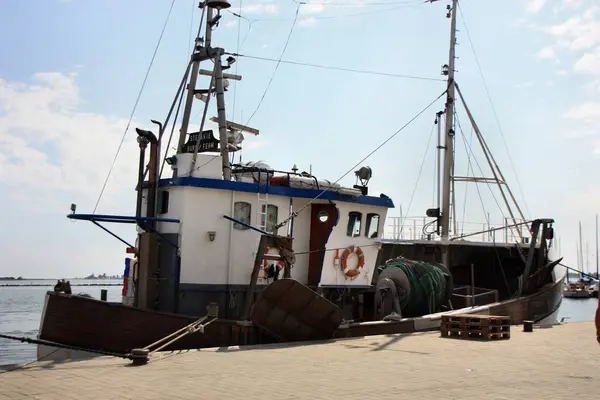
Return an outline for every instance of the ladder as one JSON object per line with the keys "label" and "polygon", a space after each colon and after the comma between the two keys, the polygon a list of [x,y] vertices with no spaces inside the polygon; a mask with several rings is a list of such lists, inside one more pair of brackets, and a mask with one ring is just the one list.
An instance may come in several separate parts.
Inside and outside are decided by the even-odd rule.
{"label": "ladder", "polygon": [[261,173],[262,172],[258,171],[258,181],[257,204],[257,225],[261,230],[266,231],[267,224],[268,202],[268,189],[269,183],[268,181],[269,175],[267,171],[267,182],[264,189],[261,189]]}
{"label": "ladder", "polygon": [[257,212],[257,225],[262,231],[266,231],[267,222],[268,202],[268,192],[261,193],[260,188],[257,194],[257,205],[258,203]]}

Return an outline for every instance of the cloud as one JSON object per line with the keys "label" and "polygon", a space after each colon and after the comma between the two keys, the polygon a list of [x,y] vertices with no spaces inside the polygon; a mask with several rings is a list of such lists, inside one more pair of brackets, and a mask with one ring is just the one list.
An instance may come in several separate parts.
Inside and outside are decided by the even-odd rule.
{"label": "cloud", "polygon": [[[109,167],[127,122],[120,118],[111,118],[103,115],[79,111],[82,101],[76,84],[76,73],[65,74],[54,72],[34,74],[32,83],[12,82],[0,79],[0,175],[0,183],[20,189],[38,189],[41,196],[59,193],[77,197],[91,204],[93,196],[98,193]],[[121,176],[135,176],[135,163],[127,162],[116,165],[112,183],[116,187],[131,190],[131,180]],[[120,159],[126,160],[136,156],[135,134],[131,132],[123,146],[125,155]]]}
{"label": "cloud", "polygon": [[586,122],[590,122],[597,121],[600,117],[600,103],[598,102],[588,101],[571,108],[564,114],[564,118]]}
{"label": "cloud", "polygon": [[532,13],[537,13],[541,11],[544,6],[546,2],[546,0],[527,0],[526,9],[527,12]]}
{"label": "cloud", "polygon": [[270,2],[258,2],[260,3],[255,3],[242,6],[242,14],[277,14],[279,11],[279,4],[274,3]]}
{"label": "cloud", "polygon": [[313,27],[317,25],[318,21],[317,19],[313,17],[308,17],[310,18],[305,18],[300,20],[298,23],[299,26],[304,27]]}
{"label": "cloud", "polygon": [[598,6],[590,6],[581,13],[573,16],[569,18],[565,21],[560,23],[541,27],[541,30],[555,38],[559,47],[566,48],[573,51],[590,49],[596,45],[600,44],[600,20],[597,19],[600,9]]}
{"label": "cloud", "polygon": [[[0,191],[4,194],[0,198],[0,208],[11,211],[3,213],[0,231],[3,239],[0,243],[0,275],[21,275],[29,277],[84,276],[94,272],[119,272],[123,261],[124,245],[88,223],[75,224],[65,218],[71,203],[78,204],[78,212],[87,213],[92,211],[128,120],[81,110],[83,103],[77,84],[77,73],[44,72],[34,74],[30,82],[17,82],[0,79]],[[138,148],[134,132],[129,132],[123,144],[120,156],[114,168],[98,211],[107,213],[132,215],[135,210],[135,188],[137,169]],[[130,226],[109,227],[130,241],[134,240],[135,230]]]}
{"label": "cloud", "polygon": [[557,62],[558,64],[559,60],[553,46],[547,46],[543,48],[537,53],[536,53],[535,57],[540,60],[553,60]]}
{"label": "cloud", "polygon": [[592,51],[588,51],[584,52],[583,56],[574,64],[573,69],[574,71],[579,73],[600,76],[600,45]]}

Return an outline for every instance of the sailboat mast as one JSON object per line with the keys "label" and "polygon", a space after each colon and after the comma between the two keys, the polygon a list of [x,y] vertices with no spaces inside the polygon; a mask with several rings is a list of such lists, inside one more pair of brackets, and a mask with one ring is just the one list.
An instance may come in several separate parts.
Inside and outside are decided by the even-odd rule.
{"label": "sailboat mast", "polygon": [[[441,218],[441,235],[442,241],[448,241],[449,237],[450,217],[450,207],[452,180],[452,174],[454,163],[454,129],[453,131],[454,115],[455,85],[454,83],[455,61],[456,31],[456,16],[457,0],[452,0],[452,5],[448,7],[448,12],[447,17],[451,18],[450,48],[448,65],[443,67],[443,73],[447,74],[447,92],[445,112],[445,134],[443,180]],[[443,263],[448,264],[448,248],[445,246],[443,254]]]}
{"label": "sailboat mast", "polygon": [[582,236],[582,232],[581,221],[579,221],[579,250],[578,248],[579,254],[579,259],[581,264],[580,268],[581,274],[582,279],[583,277],[584,262],[583,255],[583,251]]}
{"label": "sailboat mast", "polygon": [[598,258],[598,214],[596,214],[596,279],[600,279],[600,275],[598,274],[600,271],[600,258]]}

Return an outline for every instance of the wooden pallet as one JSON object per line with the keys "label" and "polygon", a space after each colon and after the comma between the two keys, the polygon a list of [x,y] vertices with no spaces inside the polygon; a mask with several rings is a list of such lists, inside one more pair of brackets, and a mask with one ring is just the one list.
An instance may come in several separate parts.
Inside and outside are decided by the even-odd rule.
{"label": "wooden pallet", "polygon": [[466,315],[446,315],[442,316],[442,321],[440,325],[441,337],[454,337],[468,339],[483,339],[487,340],[510,339],[510,326],[511,318],[502,316],[474,315],[464,314]]}
{"label": "wooden pallet", "polygon": [[484,315],[470,314],[458,314],[456,315],[442,315],[442,323],[460,323],[472,325],[487,326],[511,325],[511,318],[507,316]]}

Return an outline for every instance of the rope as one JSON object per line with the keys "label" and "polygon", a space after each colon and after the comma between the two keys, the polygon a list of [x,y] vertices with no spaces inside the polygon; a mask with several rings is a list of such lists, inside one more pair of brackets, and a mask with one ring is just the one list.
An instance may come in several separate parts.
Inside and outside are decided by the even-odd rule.
{"label": "rope", "polygon": [[411,288],[410,297],[404,310],[407,315],[424,315],[434,313],[440,306],[444,295],[446,291],[446,272],[442,264],[404,259],[401,261],[395,260],[378,267],[378,273],[389,267],[393,267],[398,268],[404,272],[408,278]]}
{"label": "rope", "polygon": [[387,73],[379,71],[366,70],[331,66],[309,63],[285,60],[280,60],[271,58],[234,53],[230,53],[226,52],[225,54],[234,56],[235,57],[241,57],[264,61],[269,61],[293,65],[317,68],[337,71],[357,73],[362,74],[366,74],[389,77],[430,81],[441,82],[445,81],[443,79],[411,75],[391,73]]}
{"label": "rope", "polygon": [[161,32],[143,81],[139,92],[130,115],[129,119],[114,157],[112,163],[97,200],[92,214],[95,214],[100,202],[107,185],[112,172],[130,126],[132,120],[138,105],[155,58],[166,28],[168,22],[175,2],[175,0],[172,0],[170,7]]}
{"label": "rope", "polygon": [[33,364],[48,357],[62,349],[81,351],[103,355],[117,357],[127,359],[131,359],[130,355],[99,350],[88,349],[83,347],[61,344],[40,339],[33,339],[25,337],[19,337],[8,335],[0,334],[0,338],[28,343],[31,344],[45,345],[58,348],[56,350],[37,360],[35,360],[26,364],[20,365],[14,368],[0,372],[0,374],[6,373],[20,369]]}

